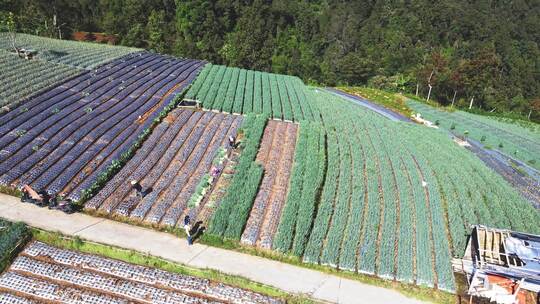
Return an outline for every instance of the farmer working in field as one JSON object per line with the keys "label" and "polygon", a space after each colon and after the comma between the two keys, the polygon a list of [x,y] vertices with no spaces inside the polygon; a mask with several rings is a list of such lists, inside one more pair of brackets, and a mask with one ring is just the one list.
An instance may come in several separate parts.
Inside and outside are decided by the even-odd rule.
{"label": "farmer working in field", "polygon": [[221,173],[221,169],[218,167],[213,167],[211,170],[211,175],[214,179],[215,178]]}
{"label": "farmer working in field", "polygon": [[191,234],[191,230],[190,219],[189,215],[186,215],[184,219],[184,229],[187,236],[188,245],[192,245],[193,243],[192,237]]}
{"label": "farmer working in field", "polygon": [[235,137],[231,135],[228,140],[229,142],[229,147],[233,149],[236,147],[236,139]]}
{"label": "farmer working in field", "polygon": [[140,184],[137,180],[133,180],[131,181],[132,189],[134,189],[136,192],[137,196],[141,198],[141,199],[145,197],[151,190],[147,189],[148,190],[143,190],[142,186]]}

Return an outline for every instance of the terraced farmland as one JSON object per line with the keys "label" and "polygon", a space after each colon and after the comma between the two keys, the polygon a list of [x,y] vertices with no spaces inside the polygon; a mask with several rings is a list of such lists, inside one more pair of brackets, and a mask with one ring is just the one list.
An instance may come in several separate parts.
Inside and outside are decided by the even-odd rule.
{"label": "terraced farmland", "polygon": [[0,82],[0,114],[8,112],[20,103],[23,103],[29,99],[60,83],[68,80],[88,70],[131,53],[143,51],[139,49],[61,40],[54,39],[24,34],[17,34],[16,47],[35,50],[38,54],[31,60],[25,60],[10,50],[11,46],[7,33],[0,33],[0,71],[2,75]]}
{"label": "terraced farmland", "polygon": [[172,102],[196,76],[203,62],[195,60],[181,60],[170,57],[147,53],[133,53],[79,76],[29,100],[12,111],[0,116],[0,185],[20,188],[27,183],[37,190],[44,190],[53,195],[60,194],[78,202],[84,189],[88,189],[102,172],[132,146],[164,108]]}
{"label": "terraced farmland", "polygon": [[264,170],[264,174],[252,207],[251,212],[241,239],[241,243],[249,245],[256,245],[262,248],[270,249],[272,245],[273,239],[287,195],[295,148],[298,125],[291,123],[287,123],[275,121],[269,121],[265,129],[260,148],[255,161],[263,165]]}
{"label": "terraced farmland", "polygon": [[130,264],[124,262],[87,254],[56,248],[40,242],[32,242],[26,248],[16,259],[8,270],[0,276],[0,300],[4,303],[47,303],[51,302],[76,303],[205,303],[282,303],[279,300],[249,291],[203,279]]}
{"label": "terraced farmland", "polygon": [[[312,90],[307,95],[319,109],[323,119],[323,129],[326,134],[327,157],[324,184],[315,209],[311,200],[287,200],[273,248],[302,256],[304,261],[428,286],[451,291],[456,288],[450,265],[451,256],[463,254],[468,228],[474,223],[535,233],[539,232],[540,213],[532,207],[498,175],[487,167],[471,153],[455,144],[444,133],[407,123],[392,122],[324,91]],[[292,185],[304,179],[305,172],[298,172],[325,162],[324,158],[313,159],[310,166],[295,163],[291,180]],[[321,150],[319,145],[312,143],[306,153],[300,147],[296,152],[314,156]],[[314,218],[312,226],[302,222],[307,219]],[[304,158],[297,154],[295,160]],[[317,177],[316,170],[310,176]],[[303,130],[300,125],[301,139]]]}
{"label": "terraced farmland", "polygon": [[507,123],[491,118],[460,111],[450,112],[442,111],[425,104],[411,100],[407,103],[414,111],[418,112],[427,119],[437,123],[442,128],[449,130],[453,133],[469,137],[493,149],[496,149],[537,169],[540,170],[540,132],[528,129],[515,124]]}
{"label": "terraced farmland", "polygon": [[[235,136],[242,121],[242,117],[224,114],[176,109],[158,126],[135,155],[111,181],[95,196],[84,205],[87,210],[96,210],[101,213],[126,217],[134,221],[141,221],[148,224],[174,226],[187,215],[194,219],[198,217],[200,210],[205,206],[198,204],[192,206],[188,204],[202,178],[211,170],[212,164],[219,150],[226,148],[228,137]],[[144,189],[152,188],[151,192],[141,200],[130,186],[130,180],[138,180]]]}
{"label": "terraced farmland", "polygon": [[[16,37],[16,45],[20,48],[31,49],[37,51],[35,59],[52,63],[60,64],[83,69],[92,69],[100,65],[132,53],[142,51],[141,49],[107,45],[103,44],[79,42],[74,41],[54,39],[19,33]],[[0,32],[0,49],[5,50],[12,48],[7,33]]]}
{"label": "terraced farmland", "polygon": [[267,117],[263,115],[257,115],[251,114],[246,116],[245,120],[242,126],[242,137],[239,149],[241,153],[233,169],[234,173],[231,180],[221,201],[217,207],[211,219],[208,231],[207,232],[215,236],[233,239],[240,240],[243,231],[251,211],[255,197],[256,197],[263,174],[263,168],[256,160],[260,144],[267,122]]}
{"label": "terraced farmland", "polygon": [[[528,204],[511,186],[468,151],[452,142],[446,133],[412,124],[392,121],[324,90],[307,88],[298,78],[208,64],[203,70],[203,62],[113,48],[96,51],[89,45],[37,41],[22,35],[41,55],[36,61],[12,61],[7,52],[5,65],[34,79],[35,87],[18,84],[17,72],[9,72],[3,82],[5,100],[12,110],[0,115],[0,185],[17,188],[26,185],[77,201],[100,181],[106,185],[84,205],[88,212],[157,227],[178,227],[185,215],[208,224],[208,235],[299,256],[304,262],[452,291],[456,288],[450,264],[451,257],[462,255],[470,225],[479,224],[540,234],[540,213]],[[202,280],[179,276],[33,243],[0,278],[0,300],[27,303],[50,301],[113,303],[131,301],[135,302],[242,303],[274,301],[251,293]],[[446,128],[476,138],[536,167],[539,134],[464,113],[442,113],[419,104],[422,114]],[[184,99],[200,101],[205,110],[175,109],[150,131],[155,118],[169,110],[202,69]],[[140,198],[129,183],[136,179],[149,194]],[[241,145],[233,151],[227,147],[228,135],[238,135]],[[530,197],[538,198],[538,189],[523,188]],[[110,180],[105,180],[112,166],[120,170]],[[216,165],[223,171],[212,177],[209,173]],[[128,155],[134,156],[120,169],[118,159],[126,160]],[[103,61],[123,55],[113,61],[99,66]]]}
{"label": "terraced farmland", "polygon": [[37,60],[25,60],[20,58],[15,54],[0,50],[0,70],[2,75],[0,81],[0,114],[8,111],[31,96],[49,88],[58,83],[66,80],[82,72],[82,70],[68,66]]}
{"label": "terraced farmland", "polygon": [[304,91],[305,86],[299,78],[295,77],[208,64],[202,72],[186,95],[186,99],[199,101],[205,109],[212,109],[229,113],[245,114],[250,113],[263,113],[273,118],[294,121],[319,119],[318,114],[312,110],[306,98]]}

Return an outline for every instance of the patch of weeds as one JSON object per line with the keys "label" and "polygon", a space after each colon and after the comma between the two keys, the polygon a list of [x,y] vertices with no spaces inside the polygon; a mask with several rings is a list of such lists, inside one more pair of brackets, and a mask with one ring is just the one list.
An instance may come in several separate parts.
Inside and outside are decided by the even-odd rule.
{"label": "patch of weeds", "polygon": [[16,136],[20,137],[26,134],[27,132],[27,131],[23,129],[19,129],[21,130],[18,130],[15,132]]}

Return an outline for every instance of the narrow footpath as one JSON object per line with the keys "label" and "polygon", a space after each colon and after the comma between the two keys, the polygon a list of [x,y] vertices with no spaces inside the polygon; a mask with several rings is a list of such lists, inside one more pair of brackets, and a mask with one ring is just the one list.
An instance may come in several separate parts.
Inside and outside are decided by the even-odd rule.
{"label": "narrow footpath", "polygon": [[171,234],[152,230],[78,213],[70,215],[29,204],[21,203],[20,199],[0,193],[0,217],[13,221],[22,221],[34,227],[50,231],[57,231],[66,235],[77,236],[86,240],[133,250],[192,267],[213,269],[224,273],[241,276],[257,282],[275,287],[289,293],[298,294],[306,294],[315,300],[334,303],[349,303],[353,304],[366,303],[396,303],[405,304],[422,302],[404,296],[396,291],[366,284],[359,282],[292,265],[228,250],[197,244],[188,247],[186,240],[176,237]]}

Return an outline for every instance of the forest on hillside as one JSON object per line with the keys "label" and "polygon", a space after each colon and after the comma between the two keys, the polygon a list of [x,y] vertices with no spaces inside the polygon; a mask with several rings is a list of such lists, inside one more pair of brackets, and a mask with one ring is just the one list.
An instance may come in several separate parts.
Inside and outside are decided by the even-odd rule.
{"label": "forest on hillside", "polygon": [[14,15],[17,31],[51,37],[72,37],[73,33],[80,31],[113,34],[117,36],[119,44],[143,48],[184,57],[204,59],[214,63],[299,76],[306,82],[324,85],[367,85],[388,90],[416,93],[425,98],[431,86],[431,98],[447,105],[454,100],[459,105],[466,108],[473,99],[473,107],[496,112],[512,112],[536,120],[540,120],[540,2],[536,0],[519,0],[515,1],[415,0],[390,1],[378,0],[337,1],[327,0],[148,0],[0,0],[0,19],[5,20],[11,11]]}

